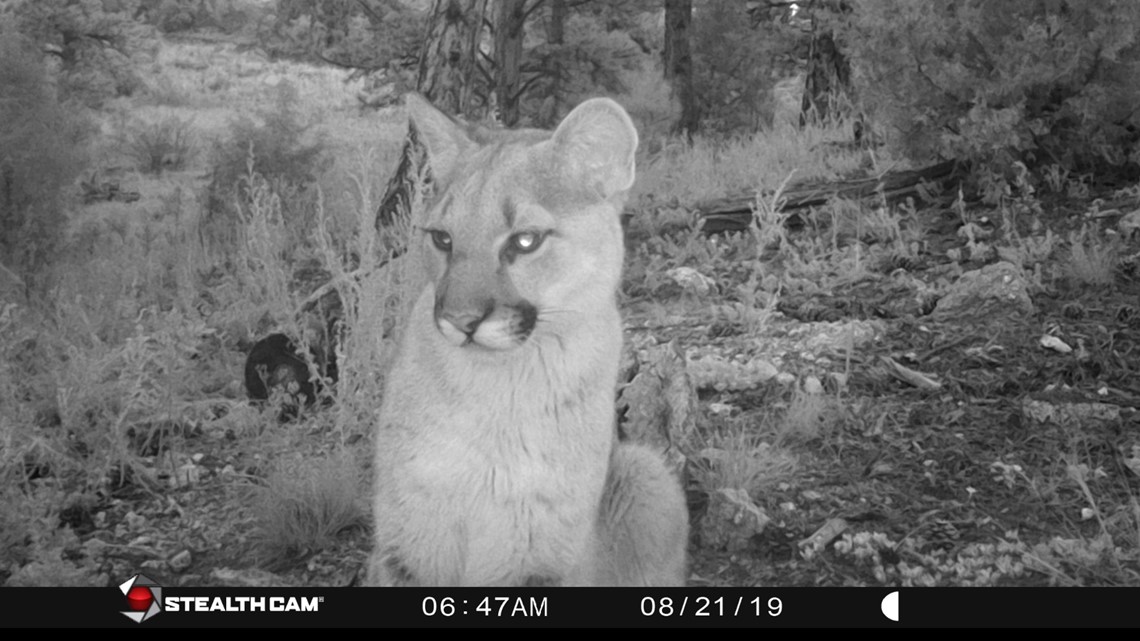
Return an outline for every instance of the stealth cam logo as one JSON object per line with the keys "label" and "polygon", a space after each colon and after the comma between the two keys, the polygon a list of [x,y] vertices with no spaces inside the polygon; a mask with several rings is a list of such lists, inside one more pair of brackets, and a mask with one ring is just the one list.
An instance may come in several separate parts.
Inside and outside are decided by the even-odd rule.
{"label": "stealth cam logo", "polygon": [[121,584],[119,588],[127,598],[127,603],[130,610],[120,612],[137,623],[146,621],[162,611],[161,605],[163,588],[144,575],[138,574]]}

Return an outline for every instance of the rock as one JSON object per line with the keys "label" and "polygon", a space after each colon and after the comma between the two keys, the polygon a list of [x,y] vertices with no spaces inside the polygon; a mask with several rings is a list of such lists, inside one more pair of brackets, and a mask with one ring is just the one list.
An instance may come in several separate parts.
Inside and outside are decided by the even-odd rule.
{"label": "rock", "polygon": [[172,571],[179,573],[185,572],[192,565],[192,555],[189,550],[183,549],[170,558],[168,563]]}
{"label": "rock", "polygon": [[690,267],[677,267],[667,271],[666,275],[679,285],[685,292],[701,296],[705,296],[716,290],[716,284],[714,280],[694,269]]}
{"label": "rock", "polygon": [[1040,345],[1044,348],[1049,349],[1064,354],[1068,354],[1073,351],[1071,347],[1058,337],[1046,334],[1042,336],[1039,340]]}
{"label": "rock", "polygon": [[803,341],[804,352],[812,354],[828,353],[841,354],[862,348],[875,342],[886,333],[886,324],[877,320],[844,319],[840,321],[807,323],[789,330],[788,335]]}
{"label": "rock", "polygon": [[938,302],[933,313],[934,320],[941,322],[957,322],[977,320],[988,321],[998,318],[1033,314],[1034,307],[1028,293],[1028,284],[1022,269],[1011,263],[1003,261],[963,274],[958,280]]}
{"label": "rock", "polygon": [[710,354],[689,360],[688,373],[696,389],[714,389],[718,391],[752,389],[777,376],[779,373],[776,367],[768,361],[759,358],[746,361],[730,360],[716,354]]}
{"label": "rock", "polygon": [[1061,403],[1052,403],[1027,397],[1022,404],[1022,413],[1035,424],[1043,424],[1050,423],[1070,428],[1079,427],[1087,427],[1099,424],[1112,424],[1119,421],[1121,414],[1119,406],[1107,403],[1087,402]]}
{"label": "rock", "polygon": [[822,393],[823,389],[821,381],[815,376],[809,375],[804,378],[803,383],[803,388],[804,392],[810,395],[817,395]]}
{"label": "rock", "polygon": [[710,493],[708,509],[699,526],[699,536],[702,546],[712,549],[723,549],[734,553],[746,551],[750,548],[752,537],[762,533],[771,519],[762,508],[755,504],[746,490],[735,488],[723,488]]}
{"label": "rock", "polygon": [[1118,223],[1118,227],[1119,231],[1126,239],[1130,239],[1135,236],[1140,236],[1140,210],[1136,210],[1123,216]]}

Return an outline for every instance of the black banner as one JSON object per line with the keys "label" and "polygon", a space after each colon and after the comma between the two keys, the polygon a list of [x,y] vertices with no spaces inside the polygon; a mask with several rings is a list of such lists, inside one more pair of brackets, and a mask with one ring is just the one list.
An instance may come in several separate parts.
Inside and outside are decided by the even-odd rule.
{"label": "black banner", "polygon": [[80,588],[12,588],[1,590],[0,627],[323,627],[969,627],[1140,627],[1140,588],[907,588],[896,590],[885,588],[614,589],[416,589],[316,588],[260,589],[165,588],[152,583],[140,587]]}

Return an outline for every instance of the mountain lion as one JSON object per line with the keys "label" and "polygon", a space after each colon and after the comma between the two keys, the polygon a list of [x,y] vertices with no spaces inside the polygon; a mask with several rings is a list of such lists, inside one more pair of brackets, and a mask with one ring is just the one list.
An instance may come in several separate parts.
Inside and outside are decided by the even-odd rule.
{"label": "mountain lion", "polygon": [[615,388],[622,345],[622,327],[616,297],[624,254],[619,214],[633,180],[637,133],[624,109],[610,99],[591,99],[573,110],[554,131],[495,131],[459,123],[412,94],[406,104],[427,150],[437,194],[423,213],[417,213],[410,243],[426,283],[412,309],[387,381],[376,440],[375,541],[368,582],[374,585],[523,586],[558,585],[679,586],[685,582],[688,514],[682,488],[655,451],[616,440]]}

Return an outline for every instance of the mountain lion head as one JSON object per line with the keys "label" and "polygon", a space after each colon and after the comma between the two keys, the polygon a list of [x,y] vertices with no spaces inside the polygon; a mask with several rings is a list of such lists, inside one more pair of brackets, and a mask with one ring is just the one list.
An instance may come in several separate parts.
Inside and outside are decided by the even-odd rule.
{"label": "mountain lion head", "polygon": [[542,341],[555,341],[590,325],[592,316],[616,312],[615,294],[620,276],[623,252],[619,215],[626,193],[634,181],[637,132],[625,110],[612,100],[601,98],[586,101],[571,112],[553,132],[534,130],[494,130],[463,124],[438,111],[419,96],[409,94],[406,105],[426,147],[438,194],[414,223],[412,246],[418,249],[434,296],[435,327],[450,344],[465,350],[503,351]]}

